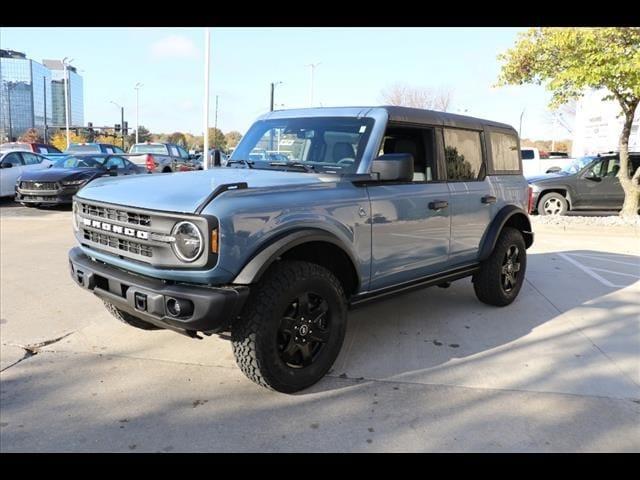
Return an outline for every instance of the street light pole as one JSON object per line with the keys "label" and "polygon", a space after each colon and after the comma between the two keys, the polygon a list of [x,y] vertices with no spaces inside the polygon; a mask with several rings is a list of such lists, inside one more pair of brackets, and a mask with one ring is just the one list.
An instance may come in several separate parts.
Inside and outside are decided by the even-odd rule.
{"label": "street light pole", "polygon": [[278,81],[276,82],[271,82],[270,87],[270,111],[274,111],[274,105],[275,107],[274,100],[274,94],[276,85],[280,85],[284,82]]}
{"label": "street light pole", "polygon": [[522,122],[523,116],[525,112],[526,109],[523,109],[520,116],[519,131],[519,135],[520,139],[522,135]]}
{"label": "street light pole", "polygon": [[12,82],[7,82],[7,97],[9,120],[9,142],[13,142],[12,116],[11,105],[11,92],[14,86]]}
{"label": "street light pole", "polygon": [[313,107],[314,87],[314,78],[315,68],[321,64],[321,62],[318,62],[314,64],[313,63],[305,65],[310,67],[311,74],[310,81],[310,107]]}
{"label": "street light pole", "polygon": [[137,82],[134,88],[136,91],[136,123],[135,140],[136,144],[139,143],[139,132],[138,134],[139,126],[139,90],[143,85],[144,84]]}
{"label": "street light pole", "polygon": [[120,105],[114,101],[109,102],[113,104],[120,108],[121,112],[121,124],[120,129],[121,127],[122,143],[122,147],[124,151],[125,142],[124,135],[124,107]]}
{"label": "street light pole", "polygon": [[209,93],[210,47],[210,33],[209,28],[205,28],[205,49],[204,88],[204,130],[203,169],[209,169],[209,136],[208,131],[209,109]]}
{"label": "street light pole", "polygon": [[64,57],[62,61],[63,65],[64,73],[64,83],[65,105],[65,118],[66,130],[67,150],[70,145],[70,133],[69,126],[70,122],[69,115],[70,117],[69,106],[69,95],[68,88],[69,84],[68,77],[68,65],[73,59],[68,57]]}

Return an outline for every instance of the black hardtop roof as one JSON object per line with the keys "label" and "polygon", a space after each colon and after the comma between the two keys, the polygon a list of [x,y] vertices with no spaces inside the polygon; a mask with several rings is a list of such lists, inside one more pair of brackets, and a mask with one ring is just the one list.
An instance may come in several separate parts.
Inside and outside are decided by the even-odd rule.
{"label": "black hardtop roof", "polygon": [[398,122],[415,123],[442,124],[448,126],[466,128],[481,128],[485,126],[494,127],[510,130],[515,132],[515,129],[510,125],[490,120],[473,117],[445,112],[415,108],[401,106],[385,105],[380,107],[386,109],[389,115],[389,120]]}

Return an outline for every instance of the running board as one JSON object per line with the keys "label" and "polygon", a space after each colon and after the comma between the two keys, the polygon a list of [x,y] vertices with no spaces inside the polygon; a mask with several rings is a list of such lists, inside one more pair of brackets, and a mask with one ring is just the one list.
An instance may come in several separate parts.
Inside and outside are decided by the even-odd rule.
{"label": "running board", "polygon": [[454,281],[474,274],[479,268],[479,264],[475,263],[454,269],[434,274],[414,280],[378,290],[367,292],[351,297],[349,304],[350,308],[355,308],[371,301],[389,298],[389,297],[419,289]]}

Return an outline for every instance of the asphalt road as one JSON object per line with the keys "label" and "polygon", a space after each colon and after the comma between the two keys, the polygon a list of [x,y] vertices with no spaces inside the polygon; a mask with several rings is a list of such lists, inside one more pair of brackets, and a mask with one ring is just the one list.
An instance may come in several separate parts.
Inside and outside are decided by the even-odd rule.
{"label": "asphalt road", "polygon": [[145,332],[117,323],[94,296],[77,288],[69,277],[66,254],[74,242],[68,208],[34,210],[3,202],[0,206],[0,451],[85,452],[95,451],[144,452],[220,451],[251,452],[539,451],[544,452],[602,451],[640,451],[640,236],[622,228],[557,231],[542,225],[529,255],[527,280],[517,301],[507,308],[494,308],[477,302],[469,279],[456,282],[449,289],[430,288],[351,311],[345,347],[329,375],[313,388],[295,395],[284,395],[260,388],[245,378],[235,366],[229,343],[217,337],[194,340],[167,331]]}

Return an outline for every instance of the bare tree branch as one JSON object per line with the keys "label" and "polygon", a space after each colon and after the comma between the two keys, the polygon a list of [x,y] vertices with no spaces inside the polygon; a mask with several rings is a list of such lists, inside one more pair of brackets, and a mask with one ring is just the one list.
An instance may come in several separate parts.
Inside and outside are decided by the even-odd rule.
{"label": "bare tree branch", "polygon": [[451,106],[453,95],[453,90],[448,87],[433,88],[414,86],[398,82],[382,90],[381,97],[383,102],[390,105],[402,106],[442,111],[446,112]]}

